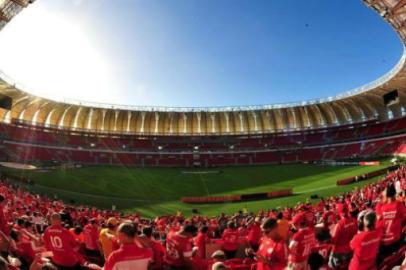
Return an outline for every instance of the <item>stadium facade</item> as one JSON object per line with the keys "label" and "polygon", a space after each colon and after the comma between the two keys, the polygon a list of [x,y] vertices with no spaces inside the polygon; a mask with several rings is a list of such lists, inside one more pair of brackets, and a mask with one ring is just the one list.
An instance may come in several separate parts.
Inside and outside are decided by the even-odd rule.
{"label": "stadium facade", "polygon": [[[70,101],[58,101],[32,95],[4,74],[0,74],[0,94],[13,98],[11,110],[0,109],[0,127],[3,139],[4,159],[57,160],[96,164],[121,164],[147,166],[181,166],[202,165],[206,166],[311,161],[326,159],[339,159],[393,154],[405,142],[406,118],[406,56],[405,51],[396,66],[386,74],[371,83],[333,97],[294,103],[238,107],[186,108],[172,107],[141,107],[122,105],[98,104],[90,102]],[[365,4],[374,10],[392,26],[404,44],[406,40],[406,0],[364,0]],[[26,0],[0,0],[0,26],[2,27],[23,8],[34,2]]]}

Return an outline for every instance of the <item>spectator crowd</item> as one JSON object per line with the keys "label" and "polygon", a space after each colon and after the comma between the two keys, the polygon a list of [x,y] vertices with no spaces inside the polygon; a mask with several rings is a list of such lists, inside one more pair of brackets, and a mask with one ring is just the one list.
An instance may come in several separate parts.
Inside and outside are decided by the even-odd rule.
{"label": "spectator crowd", "polygon": [[137,214],[127,215],[117,212],[82,206],[73,206],[36,194],[32,194],[3,180],[0,184],[0,269],[60,270],[81,269],[130,270],[160,269],[169,270],[218,270],[222,269],[249,270],[267,270],[349,269],[354,270],[385,269],[397,265],[401,269],[406,269],[401,265],[406,250],[404,228],[406,216],[405,203],[406,177],[406,166],[401,166],[398,170],[389,173],[379,181],[340,195],[320,199],[317,204],[300,203],[293,207],[263,210],[256,213],[239,212],[233,215],[221,214],[215,217],[196,215],[185,218],[182,214],[162,216],[151,219],[146,219]]}

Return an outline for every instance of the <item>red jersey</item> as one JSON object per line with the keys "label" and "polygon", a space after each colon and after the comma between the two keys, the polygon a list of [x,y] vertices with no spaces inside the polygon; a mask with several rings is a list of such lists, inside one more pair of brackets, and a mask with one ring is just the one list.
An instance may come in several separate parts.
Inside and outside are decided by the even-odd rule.
{"label": "red jersey", "polygon": [[342,217],[340,221],[337,224],[333,231],[332,236],[332,243],[333,245],[332,252],[335,253],[345,254],[351,252],[349,244],[354,235],[356,234],[358,229],[356,220],[354,218],[346,217]]}
{"label": "red jersey", "polygon": [[314,247],[316,242],[315,237],[314,230],[310,228],[304,228],[295,233],[292,238],[289,245],[289,262],[296,263],[300,263],[306,261],[311,253],[311,252]]}
{"label": "red jersey", "polygon": [[323,222],[326,227],[329,227],[337,222],[337,217],[335,213],[333,211],[329,210],[329,211],[324,212],[322,218]]}
{"label": "red jersey", "polygon": [[70,232],[66,229],[59,225],[54,225],[47,228],[44,234],[44,241],[46,249],[53,252],[52,261],[60,266],[71,267],[79,263],[79,254],[74,250],[77,245],[77,243]]}
{"label": "red jersey", "polygon": [[0,206],[0,229],[4,234],[9,235],[10,231],[8,226],[6,216],[4,212],[4,208],[1,204]]}
{"label": "red jersey", "polygon": [[351,248],[353,251],[353,256],[349,266],[349,270],[361,270],[374,269],[376,262],[376,258],[379,248],[381,238],[379,233],[376,231],[364,231],[366,232],[361,232],[355,235],[350,244]]}
{"label": "red jersey", "polygon": [[383,225],[382,245],[389,245],[399,240],[401,236],[402,224],[405,217],[405,207],[401,202],[395,201],[390,203],[382,204],[377,210],[377,214],[382,217]]}
{"label": "red jersey", "polygon": [[248,234],[246,238],[249,243],[254,245],[258,245],[260,241],[261,237],[261,230],[260,225],[256,222],[254,222],[249,228]]}
{"label": "red jersey", "polygon": [[208,238],[207,235],[201,232],[200,231],[194,240],[194,245],[198,248],[197,255],[200,258],[205,259],[206,257],[206,243]]}
{"label": "red jersey", "polygon": [[98,250],[99,232],[97,228],[96,228],[91,224],[87,224],[83,229],[83,236],[85,247],[86,249],[93,250]]}
{"label": "red jersey", "polygon": [[286,268],[287,264],[287,256],[288,254],[287,247],[284,241],[280,241],[276,242],[266,237],[261,239],[261,243],[257,252],[257,257],[262,257],[271,263],[269,264],[264,262],[258,261],[256,270],[281,270]]}
{"label": "red jersey", "polygon": [[238,230],[229,229],[225,229],[223,232],[222,237],[223,243],[224,241],[222,248],[227,251],[233,251],[238,249],[239,245],[238,239],[239,235],[237,231]]}
{"label": "red jersey", "polygon": [[148,266],[152,259],[152,251],[149,249],[143,248],[134,243],[130,244],[122,244],[120,248],[112,252],[109,256],[104,266],[103,270],[135,270],[133,269],[142,270],[147,270]]}
{"label": "red jersey", "polygon": [[322,256],[325,261],[327,262],[329,258],[330,253],[332,246],[331,244],[322,244],[318,243],[313,249],[313,252],[317,253]]}
{"label": "red jersey", "polygon": [[165,253],[165,249],[164,247],[160,242],[155,240],[151,240],[150,247],[153,253],[153,265],[152,269],[161,269],[163,264],[163,258]]}
{"label": "red jersey", "polygon": [[180,267],[184,266],[183,263],[183,258],[191,258],[192,252],[192,239],[188,237],[179,234],[175,232],[170,232],[167,237],[166,250],[165,262],[171,266]]}
{"label": "red jersey", "polygon": [[310,210],[308,210],[305,212],[305,216],[306,222],[310,228],[314,228],[316,222],[316,218],[314,213]]}

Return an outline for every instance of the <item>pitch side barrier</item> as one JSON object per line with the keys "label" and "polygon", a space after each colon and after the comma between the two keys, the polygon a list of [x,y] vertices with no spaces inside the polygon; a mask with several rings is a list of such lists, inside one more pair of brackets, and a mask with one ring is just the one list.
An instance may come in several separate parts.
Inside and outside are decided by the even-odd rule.
{"label": "pitch side barrier", "polygon": [[374,171],[364,174],[347,178],[339,180],[336,183],[336,185],[340,186],[341,185],[347,185],[355,182],[364,181],[371,178],[388,173],[389,172],[396,170],[399,168],[399,165],[393,165],[385,168]]}
{"label": "pitch side barrier", "polygon": [[264,193],[244,194],[234,195],[216,196],[194,197],[182,197],[181,200],[184,203],[198,204],[213,203],[239,202],[245,201],[258,200],[262,200],[276,198],[289,196],[293,195],[293,189],[286,189],[270,192]]}

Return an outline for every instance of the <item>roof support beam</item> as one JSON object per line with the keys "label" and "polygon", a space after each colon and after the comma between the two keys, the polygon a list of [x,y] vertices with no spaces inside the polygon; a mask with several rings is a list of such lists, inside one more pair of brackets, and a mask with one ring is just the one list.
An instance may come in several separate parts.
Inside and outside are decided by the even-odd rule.
{"label": "roof support beam", "polygon": [[10,20],[4,13],[4,12],[0,10],[0,20],[2,21],[9,22]]}
{"label": "roof support beam", "polygon": [[28,4],[24,1],[22,0],[8,0],[22,7],[27,7]]}
{"label": "roof support beam", "polygon": [[406,5],[406,0],[401,0],[391,9],[391,13],[395,14],[400,10]]}

